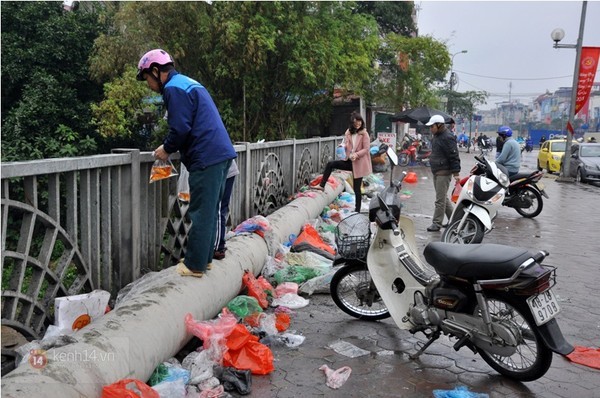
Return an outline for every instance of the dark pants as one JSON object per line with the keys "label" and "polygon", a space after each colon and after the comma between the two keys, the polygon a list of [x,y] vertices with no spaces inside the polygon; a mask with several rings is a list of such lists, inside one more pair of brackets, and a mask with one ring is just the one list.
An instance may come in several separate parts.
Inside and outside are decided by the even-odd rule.
{"label": "dark pants", "polygon": [[226,224],[227,218],[229,214],[229,206],[232,192],[234,184],[235,176],[233,176],[226,179],[225,187],[222,198],[220,202],[219,212],[219,216],[217,228],[217,232],[215,244],[215,251],[225,251],[225,234]]}
{"label": "dark pants", "polygon": [[189,177],[190,193],[190,204],[188,213],[192,223],[188,236],[185,258],[185,264],[191,271],[206,271],[207,264],[212,262],[219,215],[219,204],[223,196],[227,173],[231,164],[231,159],[208,167],[202,170],[190,171]]}
{"label": "dark pants", "polygon": [[[353,171],[352,164],[351,160],[335,160],[327,163],[320,185],[324,188],[331,174],[334,169],[348,171]],[[362,181],[363,177],[359,178],[353,178],[353,188],[355,192],[355,212],[360,212],[362,196],[361,191]]]}

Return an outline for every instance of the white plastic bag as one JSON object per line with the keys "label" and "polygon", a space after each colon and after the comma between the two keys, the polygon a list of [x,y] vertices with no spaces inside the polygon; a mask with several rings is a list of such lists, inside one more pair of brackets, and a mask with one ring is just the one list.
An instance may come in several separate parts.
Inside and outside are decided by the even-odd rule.
{"label": "white plastic bag", "polygon": [[178,198],[180,201],[188,203],[190,200],[189,176],[189,173],[183,162],[180,168],[180,172],[178,181],[177,186]]}
{"label": "white plastic bag", "polygon": [[59,297],[55,299],[55,325],[61,330],[78,330],[100,317],[105,313],[108,302],[110,298],[110,293],[103,290],[95,290],[91,292],[83,294],[63,297]]}
{"label": "white plastic bag", "polygon": [[334,371],[326,365],[322,365],[319,369],[324,371],[327,378],[326,385],[333,389],[337,389],[341,387],[348,379],[352,371],[350,367],[346,366],[340,368]]}

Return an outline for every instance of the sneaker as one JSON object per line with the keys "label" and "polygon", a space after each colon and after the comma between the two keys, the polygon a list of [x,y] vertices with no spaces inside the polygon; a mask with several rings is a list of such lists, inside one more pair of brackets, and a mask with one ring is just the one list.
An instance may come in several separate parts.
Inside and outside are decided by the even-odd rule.
{"label": "sneaker", "polygon": [[440,227],[439,225],[434,223],[428,227],[427,226],[427,231],[431,232],[435,232],[440,231]]}
{"label": "sneaker", "polygon": [[214,251],[213,255],[213,259],[220,260],[224,259],[225,257],[225,250],[221,251]]}

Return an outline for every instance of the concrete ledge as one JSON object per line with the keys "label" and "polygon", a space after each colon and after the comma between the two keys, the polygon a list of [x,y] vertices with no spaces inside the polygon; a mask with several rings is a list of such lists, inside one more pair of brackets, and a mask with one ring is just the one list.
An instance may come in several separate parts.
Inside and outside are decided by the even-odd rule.
{"label": "concrete ledge", "polygon": [[298,234],[306,220],[318,217],[324,207],[333,201],[343,191],[343,183],[334,190],[328,185],[324,192],[318,192],[316,198],[301,197],[267,217],[273,230],[264,239],[256,234],[234,237],[228,241],[227,257],[223,260],[213,262],[213,269],[202,278],[182,277],[175,272],[175,266],[166,269],[148,279],[143,286],[129,293],[126,300],[99,320],[73,335],[79,341],[74,344],[49,350],[45,354],[48,363],[39,370],[27,363],[2,378],[2,397],[44,398],[101,397],[102,387],[125,378],[148,379],[157,365],[176,354],[192,337],[185,331],[184,320],[185,314],[191,313],[195,319],[206,320],[214,318],[229,301],[239,294],[242,284],[242,277],[245,270],[251,270],[256,276],[261,270],[267,255],[288,239],[290,234]]}

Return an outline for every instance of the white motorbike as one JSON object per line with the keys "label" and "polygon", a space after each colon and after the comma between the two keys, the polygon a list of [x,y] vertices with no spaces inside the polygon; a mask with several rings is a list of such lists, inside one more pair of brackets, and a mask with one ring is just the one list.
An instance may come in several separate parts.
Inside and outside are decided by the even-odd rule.
{"label": "white motorbike", "polygon": [[493,227],[493,221],[497,215],[497,211],[502,205],[510,182],[508,177],[508,173],[504,167],[484,157],[474,156],[478,162],[471,171],[471,175],[463,186],[448,224],[441,237],[441,242],[468,244],[481,243],[485,234],[490,232]]}
{"label": "white motorbike", "polygon": [[[423,254],[429,264],[423,263],[417,254],[412,220],[400,214],[400,201],[396,193],[400,183],[393,183],[372,201],[368,217],[377,224],[376,234],[368,250],[367,263],[369,273],[392,318],[400,329],[424,333],[428,340],[411,358],[417,359],[442,333],[456,339],[454,350],[466,347],[479,354],[490,366],[503,375],[522,381],[531,381],[542,377],[551,366],[552,351],[567,356],[574,348],[565,340],[555,318],[560,308],[551,288],[556,282],[556,268],[540,264],[549,253],[542,251],[534,254],[527,249],[494,244],[462,245],[434,242],[428,244]],[[343,301],[336,301],[338,305],[345,305]]]}

